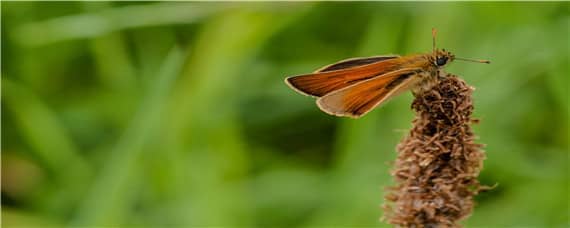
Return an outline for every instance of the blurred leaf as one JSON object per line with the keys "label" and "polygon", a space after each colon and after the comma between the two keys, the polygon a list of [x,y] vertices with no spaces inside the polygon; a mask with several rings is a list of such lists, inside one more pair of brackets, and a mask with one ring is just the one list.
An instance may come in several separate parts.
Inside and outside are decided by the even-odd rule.
{"label": "blurred leaf", "polygon": [[[95,59],[101,72],[97,74],[103,83],[112,88],[119,89],[131,89],[137,85],[135,78],[135,70],[129,58],[125,40],[123,34],[111,32],[93,38],[90,42],[91,50],[93,51]],[[109,8],[109,3],[99,2],[95,3],[91,2],[89,3],[83,3],[87,11],[91,11],[104,10]]]}
{"label": "blurred leaf", "polygon": [[[274,33],[297,17],[298,13],[287,16],[243,9],[219,17],[207,23],[199,35],[193,48],[193,55],[186,68],[185,76],[178,85],[174,96],[170,103],[171,112],[163,135],[170,155],[173,159],[172,167],[179,167],[176,171],[180,176],[174,191],[180,198],[183,209],[178,212],[181,224],[191,225],[218,224],[246,225],[251,223],[251,209],[243,188],[227,188],[227,178],[242,178],[246,173],[248,166],[244,141],[239,133],[240,127],[235,118],[235,97],[227,96],[239,89],[239,73],[254,56],[265,41]],[[225,38],[227,34],[233,34],[230,39]],[[304,12],[300,8],[299,13]]]}
{"label": "blurred leaf", "polygon": [[210,15],[225,10],[234,4],[225,4],[213,3],[209,4],[201,3],[180,3],[173,2],[169,3],[158,3],[127,6],[107,9],[99,12],[81,14],[61,17],[39,22],[35,22],[24,25],[15,32],[16,40],[27,46],[37,46],[74,39],[91,38],[115,31],[132,28],[173,24],[184,24],[193,23]]}
{"label": "blurred leaf", "polygon": [[90,224],[107,225],[119,225],[129,221],[122,221],[129,212],[136,188],[136,184],[131,180],[137,180],[139,167],[137,162],[140,157],[140,153],[150,137],[154,136],[153,132],[158,126],[163,115],[162,111],[165,101],[174,82],[180,71],[184,58],[182,51],[175,46],[170,53],[159,72],[158,80],[141,104],[139,111],[133,119],[121,138],[110,154],[105,166],[94,182],[90,191],[81,205],[74,220],[72,222],[73,225],[86,225]]}
{"label": "blurred leaf", "polygon": [[2,216],[2,225],[5,227],[55,227],[53,228],[60,227],[64,227],[55,221],[54,221],[49,218],[42,217],[41,215],[31,214],[27,212],[19,210],[12,208],[6,208],[4,205],[1,212]]}
{"label": "blurred leaf", "polygon": [[2,97],[8,111],[12,113],[22,136],[33,149],[32,153],[49,168],[51,172],[58,173],[57,171],[62,167],[72,167],[76,170],[75,174],[86,173],[89,169],[87,162],[82,158],[64,126],[59,121],[56,113],[52,110],[38,97],[24,86],[3,77],[2,80]]}

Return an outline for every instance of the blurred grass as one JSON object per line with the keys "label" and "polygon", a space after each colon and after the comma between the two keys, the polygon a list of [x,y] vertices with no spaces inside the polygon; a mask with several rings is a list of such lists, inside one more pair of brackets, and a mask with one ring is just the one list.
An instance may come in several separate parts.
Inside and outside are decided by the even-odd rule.
{"label": "blurred grass", "polygon": [[340,59],[358,56],[428,52],[431,48],[430,28],[439,28],[438,46],[450,50],[458,56],[490,59],[492,64],[484,65],[456,62],[446,70],[464,77],[475,88],[475,115],[483,120],[475,129],[489,152],[481,178],[488,185],[499,184],[498,188],[480,195],[474,214],[465,224],[470,227],[565,227],[569,226],[568,145],[569,6],[567,2],[533,3],[468,3],[462,2],[428,3],[363,2],[339,3],[265,3],[3,2],[2,7],[2,220],[4,226],[261,226],[309,227],[322,226],[387,226],[380,222],[383,187],[391,184],[390,163],[395,157],[394,148],[409,126],[414,114],[408,109],[412,96],[406,93],[358,120],[337,118],[321,113],[310,98],[297,95],[283,84],[284,76],[306,73]]}
{"label": "blurred grass", "polygon": [[[165,60],[157,75],[157,82],[149,89],[149,93],[141,103],[141,106],[129,124],[129,125],[111,152],[111,156],[105,161],[106,165],[101,172],[100,176],[96,179],[93,185],[85,199],[79,208],[77,221],[72,222],[75,225],[79,225],[83,226],[91,224],[120,224],[124,222],[119,219],[127,213],[129,206],[133,204],[134,199],[130,199],[131,189],[138,185],[130,183],[139,179],[137,174],[141,173],[138,163],[141,151],[151,137],[156,136],[152,133],[158,128],[162,115],[163,105],[168,97],[168,93],[171,88],[177,76],[183,61],[183,55],[180,49],[175,46]],[[101,201],[102,197],[107,200]]]}

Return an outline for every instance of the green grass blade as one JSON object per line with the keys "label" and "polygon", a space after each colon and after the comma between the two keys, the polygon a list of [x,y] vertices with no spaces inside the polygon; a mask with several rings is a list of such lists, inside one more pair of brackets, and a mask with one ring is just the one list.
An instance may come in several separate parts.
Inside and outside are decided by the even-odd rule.
{"label": "green grass blade", "polygon": [[57,42],[79,39],[94,38],[115,31],[134,28],[153,26],[176,24],[185,24],[194,23],[212,14],[223,11],[232,6],[232,4],[227,4],[183,3],[172,2],[168,3],[158,3],[126,6],[102,10],[98,12],[86,13],[75,15],[65,16],[23,25],[15,33],[15,40],[26,46],[39,46]]}
{"label": "green grass blade", "polygon": [[137,180],[137,175],[142,173],[137,168],[138,161],[140,158],[141,152],[161,121],[163,108],[171,88],[180,71],[184,58],[183,52],[177,46],[169,54],[160,70],[157,83],[151,88],[149,93],[142,103],[138,112],[130,124],[117,144],[110,153],[110,157],[93,184],[90,191],[79,208],[76,215],[71,224],[72,226],[85,225],[119,225],[123,224],[125,218],[129,213],[133,191],[136,186],[133,180]]}

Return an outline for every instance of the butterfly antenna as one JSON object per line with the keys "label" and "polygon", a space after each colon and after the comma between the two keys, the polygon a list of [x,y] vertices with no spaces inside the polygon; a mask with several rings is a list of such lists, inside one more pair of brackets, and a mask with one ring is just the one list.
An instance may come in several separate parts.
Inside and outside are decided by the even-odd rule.
{"label": "butterfly antenna", "polygon": [[431,47],[433,47],[433,51],[435,54],[436,50],[436,40],[437,30],[434,28],[432,28],[432,38],[433,44],[432,42],[433,46]]}
{"label": "butterfly antenna", "polygon": [[472,62],[483,63],[490,64],[490,61],[488,60],[478,60],[474,59],[458,58],[456,56],[455,60],[459,60]]}

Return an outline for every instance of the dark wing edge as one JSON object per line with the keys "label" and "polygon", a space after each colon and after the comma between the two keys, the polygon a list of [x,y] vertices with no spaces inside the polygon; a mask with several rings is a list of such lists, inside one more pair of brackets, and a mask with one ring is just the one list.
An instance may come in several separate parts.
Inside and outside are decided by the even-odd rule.
{"label": "dark wing edge", "polygon": [[386,55],[384,56],[360,57],[343,60],[323,67],[315,71],[315,73],[332,71],[337,70],[345,69],[354,67],[366,65],[377,62],[400,57],[401,56],[395,55]]}

